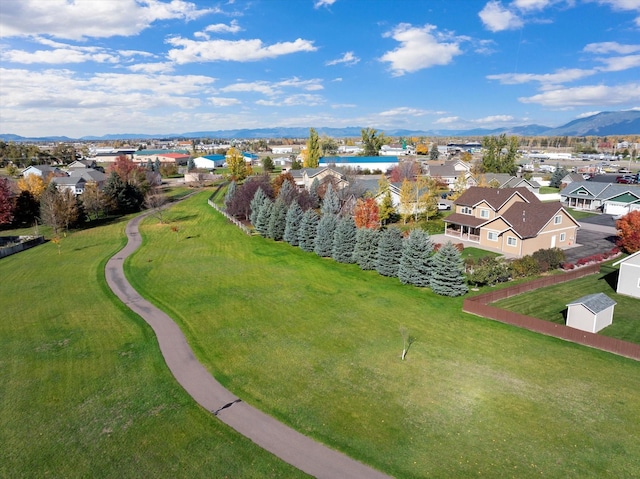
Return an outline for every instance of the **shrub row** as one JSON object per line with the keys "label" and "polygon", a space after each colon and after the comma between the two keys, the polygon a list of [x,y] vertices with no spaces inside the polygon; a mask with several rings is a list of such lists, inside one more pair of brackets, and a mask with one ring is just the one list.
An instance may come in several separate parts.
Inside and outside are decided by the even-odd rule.
{"label": "shrub row", "polygon": [[564,270],[571,270],[578,267],[593,263],[599,263],[607,260],[616,256],[620,253],[620,247],[614,247],[608,251],[603,253],[599,253],[578,259],[575,263],[565,262],[560,266]]}

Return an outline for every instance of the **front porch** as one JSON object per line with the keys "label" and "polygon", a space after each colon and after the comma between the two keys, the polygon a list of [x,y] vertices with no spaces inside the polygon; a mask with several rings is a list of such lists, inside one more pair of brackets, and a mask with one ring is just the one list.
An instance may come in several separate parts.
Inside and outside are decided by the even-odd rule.
{"label": "front porch", "polygon": [[480,229],[478,228],[465,225],[450,224],[446,224],[445,231],[445,236],[447,236],[459,239],[476,243],[479,243],[480,239]]}

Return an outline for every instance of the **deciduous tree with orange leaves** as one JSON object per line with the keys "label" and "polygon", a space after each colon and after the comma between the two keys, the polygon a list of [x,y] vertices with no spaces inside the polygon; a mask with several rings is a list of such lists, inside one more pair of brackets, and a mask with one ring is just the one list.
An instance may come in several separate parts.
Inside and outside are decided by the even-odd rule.
{"label": "deciduous tree with orange leaves", "polygon": [[628,253],[634,253],[640,250],[640,210],[635,210],[625,215],[616,222],[616,227],[618,230],[618,234],[619,238],[617,244]]}
{"label": "deciduous tree with orange leaves", "polygon": [[366,199],[358,199],[355,206],[354,215],[354,220],[357,228],[378,229],[380,225],[379,210],[378,205],[374,198],[368,198]]}

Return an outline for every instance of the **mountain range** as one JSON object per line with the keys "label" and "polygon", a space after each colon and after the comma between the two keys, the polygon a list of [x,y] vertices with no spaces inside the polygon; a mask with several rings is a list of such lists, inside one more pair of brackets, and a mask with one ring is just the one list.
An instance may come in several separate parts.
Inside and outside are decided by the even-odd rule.
{"label": "mountain range", "polygon": [[[640,135],[640,109],[612,112],[602,112],[572,121],[560,127],[549,127],[535,124],[505,128],[458,130],[438,130],[378,129],[390,137],[428,136],[433,137],[479,137],[505,134],[519,136],[599,136]],[[64,136],[38,137],[24,137],[13,134],[0,134],[0,141],[24,142],[28,141],[47,142],[96,141],[125,140],[166,139],[222,138],[227,139],[292,138],[305,138],[309,136],[309,127],[276,127],[272,128],[202,131],[153,135],[128,133],[99,136],[86,136],[79,138],[71,138]],[[337,138],[360,138],[362,127],[353,127],[340,128],[316,127],[317,134]]]}

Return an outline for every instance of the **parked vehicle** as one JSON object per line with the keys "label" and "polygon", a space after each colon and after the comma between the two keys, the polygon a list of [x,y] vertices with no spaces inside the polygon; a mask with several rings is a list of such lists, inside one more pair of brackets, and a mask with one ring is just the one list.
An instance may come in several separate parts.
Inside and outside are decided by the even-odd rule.
{"label": "parked vehicle", "polygon": [[624,176],[620,176],[616,178],[616,182],[622,184],[633,184],[636,182],[636,178],[634,176],[626,175]]}
{"label": "parked vehicle", "polygon": [[451,210],[451,204],[448,204],[443,202],[439,202],[438,205],[438,210]]}

